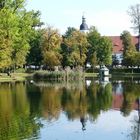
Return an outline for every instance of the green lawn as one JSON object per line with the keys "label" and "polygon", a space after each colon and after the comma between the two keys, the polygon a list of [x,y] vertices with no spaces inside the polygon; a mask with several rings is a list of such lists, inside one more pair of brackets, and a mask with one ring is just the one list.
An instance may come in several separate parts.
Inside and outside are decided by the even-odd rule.
{"label": "green lawn", "polygon": [[30,76],[30,74],[26,73],[11,73],[9,77],[6,73],[0,73],[0,82],[9,82],[20,81],[24,81],[27,76]]}

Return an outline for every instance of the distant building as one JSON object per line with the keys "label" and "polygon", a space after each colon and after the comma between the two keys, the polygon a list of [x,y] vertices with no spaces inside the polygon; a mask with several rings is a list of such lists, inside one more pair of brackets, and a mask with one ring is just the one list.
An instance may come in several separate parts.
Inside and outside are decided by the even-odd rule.
{"label": "distant building", "polygon": [[[116,60],[119,66],[120,65],[122,64],[123,56],[123,52],[124,50],[121,38],[119,37],[121,36],[106,36],[108,37],[112,40],[113,46],[112,54],[113,60]],[[89,30],[88,25],[87,25],[85,16],[83,14],[82,19],[82,24],[80,26],[80,31],[85,33],[89,32]],[[139,37],[137,36],[132,36],[132,44],[135,45],[137,51],[140,51],[140,46],[138,45],[139,43],[138,44],[139,40]]]}
{"label": "distant building", "polygon": [[83,15],[82,18],[82,24],[80,26],[80,31],[83,32],[87,33],[89,30],[88,25],[86,23],[86,19]]}

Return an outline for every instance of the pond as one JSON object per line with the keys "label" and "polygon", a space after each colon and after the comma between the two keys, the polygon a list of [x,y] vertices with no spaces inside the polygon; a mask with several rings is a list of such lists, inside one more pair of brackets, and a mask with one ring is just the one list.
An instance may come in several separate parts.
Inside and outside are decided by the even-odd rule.
{"label": "pond", "polygon": [[33,140],[37,139],[42,140],[94,140],[138,140],[140,136],[140,79],[131,78],[125,79],[114,79],[107,82],[100,82],[95,79],[89,79],[84,82],[64,83],[57,83],[37,82],[31,83],[28,81],[24,82],[6,83],[0,83],[0,140]]}

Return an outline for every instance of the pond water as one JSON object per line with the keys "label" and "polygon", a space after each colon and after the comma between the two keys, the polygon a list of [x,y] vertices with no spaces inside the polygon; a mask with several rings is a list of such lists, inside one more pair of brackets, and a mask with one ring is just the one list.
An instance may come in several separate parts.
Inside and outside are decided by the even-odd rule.
{"label": "pond water", "polygon": [[131,78],[129,79],[124,79],[110,80],[110,82],[100,82],[97,80],[91,79],[84,82],[66,83],[54,83],[36,82],[31,84],[29,81],[24,82],[10,83],[0,83],[0,140],[33,140],[37,139],[42,140],[94,140],[140,140],[140,104],[140,79]]}

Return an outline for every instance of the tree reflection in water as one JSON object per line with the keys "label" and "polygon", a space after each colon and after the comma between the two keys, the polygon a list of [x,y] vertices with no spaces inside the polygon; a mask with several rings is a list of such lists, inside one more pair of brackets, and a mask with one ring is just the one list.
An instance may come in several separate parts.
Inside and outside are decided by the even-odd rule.
{"label": "tree reflection in water", "polygon": [[36,117],[30,116],[30,104],[27,98],[26,90],[26,86],[25,83],[21,82],[22,83],[7,83],[1,84],[0,89],[0,131],[0,139],[4,140],[8,140],[15,139],[13,140],[26,139],[32,137],[37,137],[38,135],[38,130],[39,130],[41,126],[39,122],[36,123],[34,118]]}
{"label": "tree reflection in water", "polygon": [[121,113],[122,111],[123,116],[130,116],[128,115],[132,112],[130,111],[136,110],[138,111],[138,115],[134,117],[134,119],[132,121],[131,131],[129,135],[128,133],[128,137],[133,140],[139,140],[140,138],[140,91],[139,93],[140,89],[139,81],[134,81],[134,78],[132,82],[132,80],[128,80],[127,82],[123,82],[120,84],[124,86],[121,87],[123,87],[122,92],[123,99],[122,104],[120,108]]}
{"label": "tree reflection in water", "polygon": [[65,85],[58,84],[54,85],[53,84],[48,86],[47,84],[40,87],[41,89],[42,99],[41,104],[43,111],[42,113],[44,117],[50,121],[53,119],[58,119],[60,115],[61,109],[64,111],[68,119],[71,120],[79,119],[82,124],[82,130],[86,130],[85,126],[87,118],[91,121],[95,121],[98,117],[101,111],[105,111],[111,108],[112,102],[112,87],[111,83],[108,83],[105,87],[97,83],[93,82],[92,82],[90,86],[86,87],[84,83],[78,83],[74,85],[69,84]]}
{"label": "tree reflection in water", "polygon": [[134,117],[134,120],[132,120],[132,124],[133,124],[131,127],[131,131],[133,131],[129,134],[131,135],[127,135],[133,139],[131,140],[139,140],[140,138],[140,98],[138,98],[136,99],[137,107],[138,115]]}
{"label": "tree reflection in water", "polygon": [[[47,122],[51,122],[54,120],[58,120],[62,112],[67,117],[69,121],[79,120],[81,124],[81,128],[83,131],[87,130],[87,121],[93,122],[97,120],[101,112],[110,110],[111,108],[120,110],[124,116],[128,116],[132,110],[137,109],[138,111],[138,118],[133,126],[133,130],[131,134],[135,140],[139,140],[140,119],[139,102],[140,92],[140,88],[139,84],[129,82],[127,83],[123,82],[123,83],[118,82],[108,83],[105,86],[93,80],[87,87],[84,82],[70,83],[56,83],[58,84],[50,83],[36,83],[35,85],[26,83],[14,83],[8,84],[10,83],[1,84],[0,89],[0,111],[1,109],[0,116],[0,139],[28,139],[36,137],[36,139],[39,135],[42,125],[40,120],[43,119],[47,120]],[[117,89],[121,87],[121,91]],[[115,100],[117,104],[114,104],[114,100]]]}

